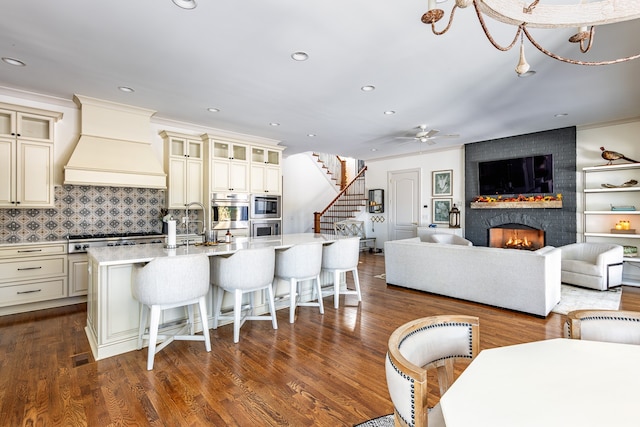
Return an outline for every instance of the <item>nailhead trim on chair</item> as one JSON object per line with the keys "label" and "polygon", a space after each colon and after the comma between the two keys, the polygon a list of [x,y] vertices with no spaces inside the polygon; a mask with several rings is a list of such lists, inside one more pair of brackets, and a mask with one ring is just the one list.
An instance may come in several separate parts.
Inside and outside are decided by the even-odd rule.
{"label": "nailhead trim on chair", "polygon": [[[602,315],[598,316],[590,316],[584,317],[580,319],[581,322],[587,320],[618,320],[636,322],[640,322],[640,319],[623,316],[607,315]],[[571,322],[567,320],[568,332],[569,337],[570,339],[573,335],[571,326]]]}
{"label": "nailhead trim on chair", "polygon": [[[429,325],[415,330],[403,337],[399,344],[399,349],[405,340],[414,334],[430,329],[441,327],[456,326],[454,327],[465,326],[469,329],[468,330],[469,354],[465,355],[453,355],[435,360],[442,360],[459,357],[464,358],[472,358],[472,324],[461,322],[449,322],[449,323]],[[415,384],[414,379],[405,374],[397,368],[387,353],[387,357],[391,365],[396,372],[406,380],[409,380],[411,384],[411,421],[405,419],[394,406],[394,411],[403,421],[405,423],[411,427],[415,425],[416,407],[415,402]]]}
{"label": "nailhead trim on chair", "polygon": [[449,323],[429,325],[430,326],[425,326],[415,330],[403,337],[399,344],[399,349],[405,340],[414,334],[421,332],[425,330],[442,327],[456,326],[454,327],[462,326],[466,326],[468,329],[468,337],[469,353],[460,355],[453,355],[438,359],[433,361],[445,360],[451,358],[472,358],[472,325],[468,323],[458,322],[449,322]]}
{"label": "nailhead trim on chair", "polygon": [[397,409],[394,405],[394,412],[402,419],[404,423],[410,426],[415,426],[415,383],[414,379],[410,377],[403,372],[398,369],[391,359],[387,352],[387,357],[391,365],[396,372],[397,373],[406,380],[409,380],[411,384],[411,421],[407,420]]}

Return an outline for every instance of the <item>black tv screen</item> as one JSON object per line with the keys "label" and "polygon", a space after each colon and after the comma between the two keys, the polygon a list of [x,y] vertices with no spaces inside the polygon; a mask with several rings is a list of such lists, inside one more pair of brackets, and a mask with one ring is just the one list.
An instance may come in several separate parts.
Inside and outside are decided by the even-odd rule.
{"label": "black tv screen", "polygon": [[540,193],[553,193],[553,169],[552,154],[541,155],[483,162],[479,162],[479,195],[490,195]]}

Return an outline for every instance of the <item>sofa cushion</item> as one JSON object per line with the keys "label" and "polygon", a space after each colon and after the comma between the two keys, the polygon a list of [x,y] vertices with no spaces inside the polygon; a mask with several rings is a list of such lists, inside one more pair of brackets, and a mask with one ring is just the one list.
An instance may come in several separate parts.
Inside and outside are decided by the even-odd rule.
{"label": "sofa cushion", "polygon": [[600,276],[601,274],[599,266],[595,264],[586,261],[572,260],[568,259],[564,259],[562,262],[562,270],[564,271],[583,274],[587,275]]}

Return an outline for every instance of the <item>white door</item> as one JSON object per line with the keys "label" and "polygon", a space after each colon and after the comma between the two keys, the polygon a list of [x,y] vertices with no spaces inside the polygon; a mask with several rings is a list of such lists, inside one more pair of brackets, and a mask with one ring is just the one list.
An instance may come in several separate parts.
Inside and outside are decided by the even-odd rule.
{"label": "white door", "polygon": [[389,186],[390,192],[389,199],[390,203],[389,218],[389,236],[390,240],[395,240],[413,237],[417,236],[417,227],[419,223],[420,207],[420,186],[421,178],[419,169],[411,169],[413,170],[395,171],[389,172]]}

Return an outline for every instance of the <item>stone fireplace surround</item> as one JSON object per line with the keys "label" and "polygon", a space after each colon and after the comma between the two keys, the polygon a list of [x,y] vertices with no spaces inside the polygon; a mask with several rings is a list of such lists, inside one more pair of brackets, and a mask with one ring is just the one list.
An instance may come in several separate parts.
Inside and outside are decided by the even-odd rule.
{"label": "stone fireplace surround", "polygon": [[[489,246],[488,235],[489,228],[511,223],[525,225],[545,231],[546,245],[557,247],[576,242],[577,223],[576,208],[576,127],[565,128],[469,144],[465,145],[465,238],[471,241],[477,246]],[[562,193],[563,198],[563,208],[487,209],[469,209],[470,204],[474,197],[478,196],[478,162],[543,154],[553,154],[554,174],[554,194]]]}

